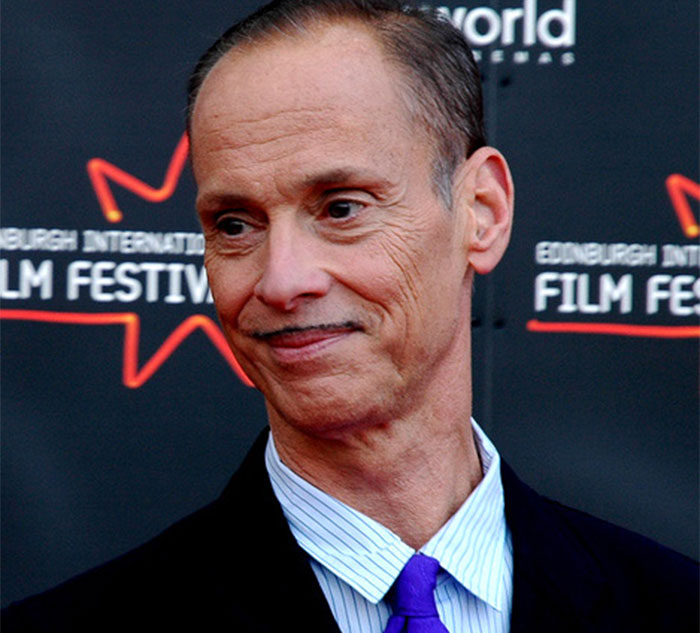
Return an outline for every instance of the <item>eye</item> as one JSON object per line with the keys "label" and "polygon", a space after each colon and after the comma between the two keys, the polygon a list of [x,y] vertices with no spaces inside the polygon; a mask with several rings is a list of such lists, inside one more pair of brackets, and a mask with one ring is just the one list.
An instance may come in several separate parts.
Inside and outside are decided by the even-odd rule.
{"label": "eye", "polygon": [[230,216],[224,216],[218,220],[216,226],[219,231],[230,236],[239,236],[250,230],[251,226],[246,222],[238,217]]}
{"label": "eye", "polygon": [[346,219],[353,217],[359,213],[363,206],[361,203],[348,200],[337,200],[329,203],[327,207],[327,212],[328,216],[334,219]]}

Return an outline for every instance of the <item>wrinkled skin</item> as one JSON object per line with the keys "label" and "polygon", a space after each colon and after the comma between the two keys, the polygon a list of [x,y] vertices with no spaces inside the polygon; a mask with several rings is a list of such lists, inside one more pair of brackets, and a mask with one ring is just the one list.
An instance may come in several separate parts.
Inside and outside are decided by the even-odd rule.
{"label": "wrinkled skin", "polygon": [[[277,42],[253,53],[231,55],[216,66],[205,81],[196,106],[192,127],[194,166],[199,189],[198,209],[206,237],[206,266],[221,322],[238,360],[278,414],[300,425],[331,429],[348,424],[377,423],[396,416],[420,398],[437,365],[452,360],[451,348],[466,343],[457,336],[469,314],[464,214],[448,213],[434,190],[428,146],[405,115],[394,87],[396,71],[381,60],[376,44],[361,30],[342,38],[337,26],[311,49],[296,42]],[[292,327],[312,328],[304,333],[266,339],[254,336]],[[296,89],[303,80],[305,91]]]}
{"label": "wrinkled skin", "polygon": [[505,163],[496,150],[484,147],[458,168],[453,185],[453,209],[446,209],[434,186],[430,142],[403,109],[398,71],[384,60],[378,45],[361,25],[338,24],[316,28],[312,33],[282,38],[227,53],[212,69],[202,85],[191,120],[192,159],[198,189],[197,208],[206,240],[205,264],[219,317],[236,359],[265,396],[275,443],[284,462],[310,481],[390,527],[408,543],[420,545],[451,515],[478,482],[481,472],[468,421],[471,410],[470,363],[470,298],[473,272],[488,272],[497,262],[507,243],[513,190]]}

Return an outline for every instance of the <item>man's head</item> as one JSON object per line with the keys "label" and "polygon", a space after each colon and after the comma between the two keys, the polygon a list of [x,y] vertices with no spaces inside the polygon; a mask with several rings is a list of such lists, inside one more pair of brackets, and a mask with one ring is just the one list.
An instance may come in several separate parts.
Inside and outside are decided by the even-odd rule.
{"label": "man's head", "polygon": [[[451,208],[448,212],[434,181],[435,147],[406,104],[405,75],[370,28],[354,19],[317,23],[231,48],[210,68],[197,91],[189,121],[194,172],[199,190],[197,205],[206,240],[205,260],[216,307],[228,340],[241,365],[265,395],[273,430],[331,435],[415,414],[438,418],[437,410],[461,400],[453,392],[468,393],[470,300],[473,271],[488,272],[496,264],[507,244],[513,189],[505,162],[495,149],[483,147],[457,163],[450,184]],[[453,413],[462,420],[464,406]]]}
{"label": "man's head", "polygon": [[316,25],[352,21],[363,25],[372,32],[386,59],[396,66],[401,87],[402,104],[433,147],[435,184],[447,206],[451,206],[451,181],[454,170],[464,158],[486,144],[484,128],[480,76],[468,44],[460,32],[433,11],[412,7],[398,0],[276,0],[227,30],[200,59],[191,76],[188,88],[187,122],[189,127],[192,111],[203,80],[215,64],[231,49],[248,47],[286,35],[295,36]]}

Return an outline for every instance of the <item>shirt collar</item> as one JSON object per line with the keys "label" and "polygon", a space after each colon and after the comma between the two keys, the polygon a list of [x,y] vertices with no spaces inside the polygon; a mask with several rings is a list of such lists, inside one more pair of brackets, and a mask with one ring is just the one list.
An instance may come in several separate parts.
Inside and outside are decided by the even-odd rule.
{"label": "shirt collar", "polygon": [[[272,487],[297,542],[310,556],[374,604],[383,598],[415,551],[386,527],[336,499],[306,481],[281,462],[271,434],[266,448],[265,461]],[[506,531],[503,491],[500,474],[500,458],[495,447],[473,419],[472,426],[484,474],[483,478],[460,508],[436,534],[421,548],[422,552],[435,558],[454,579],[479,598],[498,610],[505,606],[501,578],[503,572]],[[445,574],[437,582],[446,582]]]}
{"label": "shirt collar", "polygon": [[482,479],[459,509],[423,547],[422,552],[437,559],[445,570],[474,595],[500,611],[505,605],[502,577],[505,563],[506,529],[504,498],[500,469],[500,457],[495,447],[480,427],[472,420],[477,450],[481,458],[483,473]]}

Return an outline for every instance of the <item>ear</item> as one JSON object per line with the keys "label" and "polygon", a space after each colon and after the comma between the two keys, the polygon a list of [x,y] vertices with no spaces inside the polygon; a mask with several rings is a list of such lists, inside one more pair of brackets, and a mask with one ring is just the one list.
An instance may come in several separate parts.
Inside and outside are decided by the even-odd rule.
{"label": "ear", "polygon": [[514,191],[512,179],[506,160],[499,151],[491,147],[482,147],[463,163],[455,180],[455,206],[464,208],[468,212],[469,220],[465,240],[469,263],[479,274],[486,274],[493,270],[503,256],[509,241],[512,226],[514,202]]}

